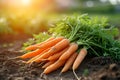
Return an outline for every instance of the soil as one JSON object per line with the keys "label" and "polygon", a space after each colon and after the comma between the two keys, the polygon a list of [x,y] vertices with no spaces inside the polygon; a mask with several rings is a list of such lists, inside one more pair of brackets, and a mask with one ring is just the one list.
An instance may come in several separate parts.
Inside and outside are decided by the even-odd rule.
{"label": "soil", "polygon": [[[10,47],[0,47],[0,80],[77,80],[74,75],[72,71],[72,70],[67,71],[66,73],[60,74],[60,71],[62,67],[55,71],[47,75],[42,74],[43,70],[42,68],[41,70],[41,64],[36,63],[30,64],[32,65],[25,64],[23,60],[19,59],[15,59],[15,57],[24,54],[20,51],[21,49],[21,47],[22,43],[26,41],[28,39],[24,38],[26,39],[18,40],[11,43],[15,44]],[[75,71],[78,76],[80,80],[120,80],[120,61],[115,61],[113,60],[109,57],[93,57],[95,58],[86,57],[82,63],[76,71]],[[0,45],[4,44],[3,41]]]}

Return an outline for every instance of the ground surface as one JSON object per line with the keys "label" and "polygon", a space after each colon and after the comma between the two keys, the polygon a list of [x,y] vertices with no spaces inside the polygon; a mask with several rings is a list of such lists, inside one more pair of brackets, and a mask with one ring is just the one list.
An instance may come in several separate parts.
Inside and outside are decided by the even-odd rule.
{"label": "ground surface", "polygon": [[[56,71],[53,72],[47,75],[43,75],[42,73],[43,69],[39,68],[42,66],[39,64],[37,64],[35,63],[31,65],[27,65],[23,63],[23,60],[17,59],[11,59],[15,57],[24,54],[21,52],[20,51],[22,43],[26,41],[26,37],[25,39],[19,39],[12,42],[14,44],[7,47],[6,47],[1,46],[4,44],[4,41],[0,43],[0,76],[0,80],[77,80],[74,76],[72,70],[70,70],[67,72],[60,75],[59,73],[61,69],[61,68]],[[106,57],[98,57],[92,58],[86,57],[85,59],[76,71],[77,75],[79,76],[80,80],[120,80],[120,61],[116,61],[116,62],[111,59],[112,58]],[[8,42],[7,42],[8,44],[10,43]]]}

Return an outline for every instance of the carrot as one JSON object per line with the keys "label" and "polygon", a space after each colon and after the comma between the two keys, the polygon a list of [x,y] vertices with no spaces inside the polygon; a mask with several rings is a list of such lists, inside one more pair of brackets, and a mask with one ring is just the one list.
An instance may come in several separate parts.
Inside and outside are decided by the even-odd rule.
{"label": "carrot", "polygon": [[30,63],[34,62],[35,58],[36,59],[46,52],[50,50],[50,48],[49,48],[45,50],[38,55],[32,58],[25,63]]}
{"label": "carrot", "polygon": [[63,37],[58,37],[54,39],[41,45],[37,47],[40,49],[45,48],[43,49],[51,47],[58,43],[59,42],[65,38]]}
{"label": "carrot", "polygon": [[43,72],[44,74],[48,74],[53,71],[54,71],[62,66],[63,66],[66,61],[65,60],[61,61],[59,60],[57,61],[51,65],[46,68]]}
{"label": "carrot", "polygon": [[47,62],[44,66],[43,64],[42,68],[45,68],[54,63],[56,61],[51,61]]}
{"label": "carrot", "polygon": [[20,57],[21,58],[29,58],[33,57],[37,55],[41,52],[47,48],[51,47],[62,40],[63,38],[64,37],[59,37],[57,38],[52,40],[45,43],[46,44],[41,45],[41,48],[31,52],[27,53]]}
{"label": "carrot", "polygon": [[72,54],[66,62],[65,65],[62,70],[61,73],[68,71],[68,70],[72,65],[76,58],[78,54],[75,52],[76,53]]}
{"label": "carrot", "polygon": [[[27,47],[26,46],[25,50],[33,50],[37,49],[37,45],[31,45]],[[41,42],[41,44],[42,44],[42,43]]]}
{"label": "carrot", "polygon": [[42,60],[40,59],[45,59],[58,52],[61,50],[62,50],[68,46],[70,42],[69,41],[68,39],[64,39],[58,43],[54,46],[47,52],[45,53],[35,60],[35,62],[40,62]]}
{"label": "carrot", "polygon": [[48,60],[50,61],[59,59],[60,56],[65,52],[66,52],[66,51],[69,47],[68,45],[68,47],[61,51],[49,57]]}
{"label": "carrot", "polygon": [[25,59],[33,57],[41,53],[44,49],[37,49],[37,50],[23,54],[22,56],[19,56],[19,58]]}
{"label": "carrot", "polygon": [[78,45],[75,43],[71,43],[69,49],[64,53],[63,53],[59,59],[60,60],[65,60],[69,58],[78,48]]}
{"label": "carrot", "polygon": [[72,69],[74,70],[78,68],[78,67],[81,63],[87,54],[87,49],[83,48],[82,48],[79,53],[76,59],[73,64]]}
{"label": "carrot", "polygon": [[38,46],[42,45],[43,44],[52,40],[56,38],[53,37],[51,37],[49,38],[43,42],[37,44],[31,45],[25,48],[25,50],[34,50],[38,48]]}

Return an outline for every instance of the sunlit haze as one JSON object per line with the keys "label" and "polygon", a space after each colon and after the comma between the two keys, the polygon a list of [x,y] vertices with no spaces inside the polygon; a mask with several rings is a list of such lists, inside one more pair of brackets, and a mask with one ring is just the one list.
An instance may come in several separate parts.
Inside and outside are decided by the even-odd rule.
{"label": "sunlit haze", "polygon": [[26,5],[26,6],[31,4],[31,0],[21,0],[21,4]]}

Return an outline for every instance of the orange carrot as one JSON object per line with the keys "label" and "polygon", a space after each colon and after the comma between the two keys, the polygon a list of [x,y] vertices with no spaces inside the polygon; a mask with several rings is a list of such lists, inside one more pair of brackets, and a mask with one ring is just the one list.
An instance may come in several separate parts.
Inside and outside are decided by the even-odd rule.
{"label": "orange carrot", "polygon": [[36,59],[46,52],[50,50],[50,48],[49,48],[45,50],[38,55],[32,58],[25,63],[30,63],[34,62],[35,58]]}
{"label": "orange carrot", "polygon": [[42,60],[40,59],[45,59],[58,52],[61,50],[62,50],[68,46],[70,42],[69,41],[68,39],[64,39],[58,43],[54,46],[47,52],[45,53],[35,60],[35,62],[40,62]]}
{"label": "orange carrot", "polygon": [[37,50],[23,54],[24,55],[20,56],[20,58],[25,59],[33,57],[39,54],[43,51],[45,50],[43,49],[37,49]]}
{"label": "orange carrot", "polygon": [[64,53],[63,53],[59,59],[60,60],[65,60],[69,58],[78,48],[78,45],[75,43],[71,43],[69,49]]}
{"label": "orange carrot", "polygon": [[53,71],[54,71],[62,66],[63,66],[66,61],[65,60],[61,61],[59,60],[57,61],[51,65],[46,68],[43,72],[44,74],[48,74]]}
{"label": "orange carrot", "polygon": [[43,44],[37,47],[40,49],[45,48],[43,49],[51,47],[55,45],[59,42],[65,38],[63,37],[58,37],[54,39]]}
{"label": "orange carrot", "polygon": [[69,47],[68,45],[68,47],[61,51],[49,57],[48,60],[50,61],[59,59],[60,56],[65,52],[66,52],[66,51]]}
{"label": "orange carrot", "polygon": [[52,40],[56,38],[53,37],[51,37],[49,38],[43,42],[37,44],[31,45],[25,48],[25,50],[34,50],[38,48],[38,46],[42,45],[43,44]]}
{"label": "orange carrot", "polygon": [[[37,49],[37,45],[31,45],[27,47],[26,46],[25,50],[33,50]],[[41,42],[41,44],[42,44],[42,43]]]}
{"label": "orange carrot", "polygon": [[78,54],[75,52],[76,53],[72,54],[66,62],[61,72],[62,73],[68,71],[68,68],[69,70],[75,60]]}
{"label": "orange carrot", "polygon": [[83,48],[82,48],[79,53],[75,61],[74,62],[72,67],[73,71],[78,68],[78,67],[81,63],[87,54],[87,49]]}
{"label": "orange carrot", "polygon": [[41,52],[47,48],[54,46],[55,44],[59,42],[63,39],[65,39],[63,37],[59,37],[57,38],[47,42],[42,45],[41,44],[41,48],[31,52],[25,54],[19,57],[24,59],[25,58],[29,58],[33,57],[37,55]]}
{"label": "orange carrot", "polygon": [[47,62],[44,66],[43,64],[42,68],[45,68],[54,63],[56,61],[51,61]]}

